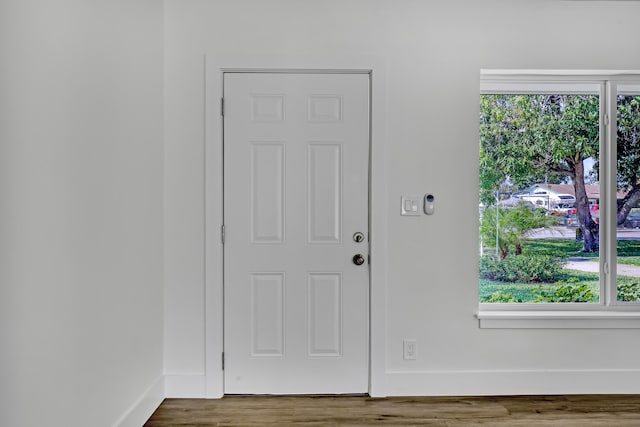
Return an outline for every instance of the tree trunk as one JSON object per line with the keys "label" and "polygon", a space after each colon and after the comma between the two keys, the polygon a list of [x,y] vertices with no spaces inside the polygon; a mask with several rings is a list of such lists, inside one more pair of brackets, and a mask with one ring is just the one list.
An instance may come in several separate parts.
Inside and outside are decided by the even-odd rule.
{"label": "tree trunk", "polygon": [[522,255],[522,244],[519,242],[515,244],[515,255]]}
{"label": "tree trunk", "polygon": [[508,247],[506,246],[500,248],[500,260],[501,260],[505,259],[508,255]]}
{"label": "tree trunk", "polygon": [[574,167],[575,171],[574,186],[576,201],[577,218],[584,237],[584,241],[583,252],[596,252],[599,248],[599,228],[592,218],[589,207],[589,201],[586,192],[584,177],[584,168],[583,159],[576,161]]}
{"label": "tree trunk", "polygon": [[622,225],[625,221],[631,209],[635,207],[640,199],[640,187],[637,183],[627,194],[621,202],[618,207],[617,214],[617,225]]}

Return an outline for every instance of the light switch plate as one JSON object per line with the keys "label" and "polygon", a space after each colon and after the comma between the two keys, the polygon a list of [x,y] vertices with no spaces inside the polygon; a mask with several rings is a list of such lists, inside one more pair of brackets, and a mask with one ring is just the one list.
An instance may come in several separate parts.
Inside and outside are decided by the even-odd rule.
{"label": "light switch plate", "polygon": [[401,215],[406,216],[416,216],[420,215],[420,211],[419,206],[421,197],[417,195],[401,195]]}

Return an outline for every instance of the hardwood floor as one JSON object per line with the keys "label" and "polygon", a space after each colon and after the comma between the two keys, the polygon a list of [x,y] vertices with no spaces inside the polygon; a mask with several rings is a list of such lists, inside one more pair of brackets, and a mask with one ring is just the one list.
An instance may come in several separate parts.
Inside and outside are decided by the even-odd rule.
{"label": "hardwood floor", "polygon": [[640,395],[567,395],[563,396],[462,397],[411,397],[373,398],[362,396],[229,396],[216,400],[194,399],[166,399],[147,422],[144,427],[191,426],[375,426],[379,425],[398,426],[440,426],[447,427],[470,426],[552,426],[575,427],[608,426],[640,426]]}

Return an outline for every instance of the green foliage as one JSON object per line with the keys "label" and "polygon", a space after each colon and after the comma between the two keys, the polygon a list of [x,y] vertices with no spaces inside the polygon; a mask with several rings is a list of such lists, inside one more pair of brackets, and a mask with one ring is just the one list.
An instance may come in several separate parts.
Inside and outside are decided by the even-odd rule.
{"label": "green foliage", "polygon": [[480,279],[480,293],[479,298],[481,303],[547,303],[570,302],[586,302],[593,303],[599,301],[599,282],[597,274],[591,273],[573,272],[569,273],[565,271],[562,279],[555,283],[544,284],[538,283],[511,283],[491,281],[484,279]]}
{"label": "green foliage", "polygon": [[480,302],[487,303],[521,303],[523,300],[518,300],[513,294],[497,291],[490,295],[490,297],[485,299]]}
{"label": "green foliage", "polygon": [[572,164],[590,157],[596,157],[599,149],[599,101],[597,96],[583,95],[482,95],[480,103],[480,179],[483,201],[487,204],[492,203],[490,194],[498,188],[500,183],[508,179],[517,189],[523,189],[534,183],[543,181],[551,176],[551,181],[559,181],[566,177],[575,178]]}
{"label": "green foliage", "polygon": [[[598,258],[599,252],[587,253],[581,252],[581,244],[571,239],[556,239],[549,238],[545,239],[526,239],[523,255],[534,254],[543,254],[566,258],[576,256],[591,258],[589,257]],[[629,258],[619,258],[622,257],[640,257],[640,241],[632,240],[617,240],[617,246],[618,262],[626,264],[640,265],[640,258],[625,260]]]}
{"label": "green foliage", "polygon": [[509,248],[512,247],[517,255],[522,253],[527,234],[533,230],[551,226],[557,223],[558,219],[555,217],[546,215],[540,210],[531,209],[527,204],[523,202],[513,207],[506,208],[498,207],[491,207],[483,212],[480,232],[483,240],[487,244],[496,246],[496,236],[499,252],[501,257],[505,257],[509,252]]}
{"label": "green foliage", "polygon": [[633,240],[617,240],[617,253],[618,257],[636,257],[640,256],[640,242]]}
{"label": "green foliage", "polygon": [[[587,211],[588,201],[583,187],[584,175],[575,171],[582,171],[584,160],[588,158],[598,159],[599,145],[599,98],[594,95],[496,95],[481,95],[480,106],[480,199],[487,206],[495,204],[495,191],[520,190],[539,182],[558,183],[570,180],[574,182],[578,211],[585,213],[578,216],[582,230],[589,230],[593,224]],[[618,206],[618,224],[622,224],[630,211],[640,200],[640,96],[618,95],[617,100],[617,185],[628,193]],[[584,250],[588,252],[597,250],[597,235],[585,232]],[[596,174],[587,178],[597,183],[598,161],[595,165]]]}
{"label": "green foliage", "polygon": [[551,303],[573,303],[577,302],[592,303],[598,302],[598,296],[587,283],[578,283],[576,278],[565,282],[560,282],[551,290],[541,290],[537,298],[536,302]]}
{"label": "green foliage", "polygon": [[528,239],[525,245],[524,255],[535,254],[543,254],[558,257],[567,258],[575,256],[582,256],[597,257],[598,253],[580,254],[582,247],[581,242],[577,242],[573,239],[556,239],[546,238],[544,239]]}
{"label": "green foliage", "polygon": [[640,257],[618,257],[617,259],[617,263],[620,264],[629,265],[640,266]]}
{"label": "green foliage", "polygon": [[617,152],[618,156],[617,167],[617,178],[619,187],[632,189],[637,188],[640,180],[640,96],[627,96],[619,95],[617,101]]}
{"label": "green foliage", "polygon": [[[572,240],[564,239],[527,239],[525,249],[522,256],[509,256],[501,261],[489,256],[481,257],[480,262],[480,303],[541,303],[564,302],[597,302],[599,298],[599,274],[562,269],[564,259],[580,254],[580,245]],[[640,289],[640,279],[618,276],[618,285],[621,296],[626,301],[633,301]],[[638,244],[631,241],[619,241],[622,250],[640,255]],[[540,269],[545,272],[536,280],[530,280]],[[550,266],[544,264],[544,258],[553,260]],[[533,267],[526,267],[524,263],[529,263]]]}
{"label": "green foliage", "polygon": [[[545,288],[552,285],[533,283],[513,283],[492,281],[484,279],[480,279],[479,298],[481,303],[486,303],[490,302],[499,303],[503,302],[522,303],[531,303],[535,302],[540,288]],[[496,296],[491,295],[496,294]]]}
{"label": "green foliage", "polygon": [[[590,273],[566,270],[562,270],[555,276],[555,280],[551,279],[545,282],[524,280],[511,270],[521,268],[512,266],[509,261],[516,256],[507,256],[507,264],[498,265],[494,257],[487,256],[480,259],[480,302],[487,303],[597,302],[599,297],[599,277],[597,273]],[[524,248],[523,255],[516,258],[535,258],[543,255],[560,260],[579,255],[596,258],[598,254],[585,254],[580,252],[580,244],[568,239],[527,239]],[[623,276],[617,276],[618,300],[629,302],[640,301],[640,278]],[[640,242],[632,240],[618,240],[618,264],[640,265]],[[499,278],[508,278],[513,280],[499,280]]]}
{"label": "green foliage", "polygon": [[557,258],[546,255],[518,256],[510,255],[503,259],[497,259],[492,256],[483,256],[480,260],[480,277],[487,280],[506,282],[522,282],[526,283],[541,282],[547,282],[549,283],[557,281],[563,277],[562,268],[562,260]]}
{"label": "green foliage", "polygon": [[618,301],[633,302],[640,301],[640,278],[632,277],[619,276],[617,286],[617,297]]}
{"label": "green foliage", "polygon": [[[585,159],[592,157],[597,158],[599,150],[599,98],[594,95],[482,95],[480,103],[480,200],[489,207],[494,203],[493,194],[508,182],[516,189],[524,189],[536,182],[573,180],[576,193],[576,204],[579,212],[585,212],[579,216],[582,230],[591,230],[592,221],[588,209],[588,201],[584,187],[583,163]],[[597,235],[585,232],[584,250],[591,251],[597,247]]]}

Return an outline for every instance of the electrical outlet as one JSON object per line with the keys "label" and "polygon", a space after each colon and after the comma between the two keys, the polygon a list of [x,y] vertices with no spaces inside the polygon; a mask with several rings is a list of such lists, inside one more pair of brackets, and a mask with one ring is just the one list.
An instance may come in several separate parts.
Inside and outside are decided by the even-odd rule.
{"label": "electrical outlet", "polygon": [[403,359],[406,360],[416,360],[417,358],[417,341],[414,339],[404,339],[403,342]]}

